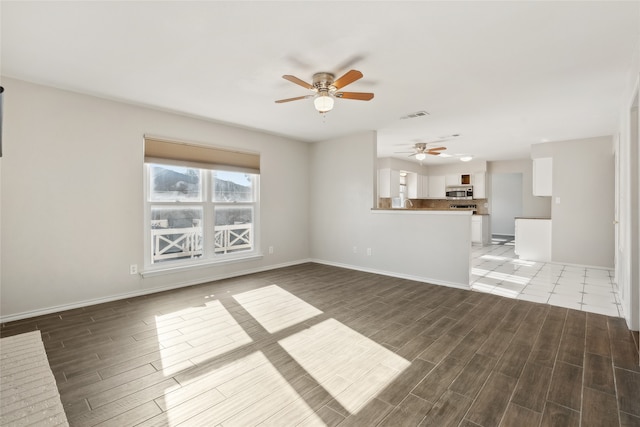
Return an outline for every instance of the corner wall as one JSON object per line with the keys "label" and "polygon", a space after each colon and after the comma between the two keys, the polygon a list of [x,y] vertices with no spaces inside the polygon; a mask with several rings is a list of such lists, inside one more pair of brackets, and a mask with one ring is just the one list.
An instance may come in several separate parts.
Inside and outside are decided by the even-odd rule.
{"label": "corner wall", "polygon": [[[249,130],[115,102],[11,79],[2,78],[5,89],[4,110],[4,149],[1,172],[1,291],[0,318],[6,320],[175,287],[306,261],[309,255],[308,222],[308,174],[309,148],[308,144]],[[263,248],[274,246],[275,253],[254,261],[225,264],[147,278],[129,274],[129,264],[143,265],[143,239],[147,236],[143,227],[143,134],[260,152],[261,156],[261,224],[260,243]]]}

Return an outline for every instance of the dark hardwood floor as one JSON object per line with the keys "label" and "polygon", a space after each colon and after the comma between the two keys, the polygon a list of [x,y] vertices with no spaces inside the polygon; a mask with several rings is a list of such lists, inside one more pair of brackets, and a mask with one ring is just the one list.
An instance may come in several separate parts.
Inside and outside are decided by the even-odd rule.
{"label": "dark hardwood floor", "polygon": [[640,426],[640,373],[636,337],[627,328],[623,319],[315,264],[307,264],[3,324],[2,337],[40,329],[52,370],[71,426],[113,425],[174,426],[330,425],[351,426]]}

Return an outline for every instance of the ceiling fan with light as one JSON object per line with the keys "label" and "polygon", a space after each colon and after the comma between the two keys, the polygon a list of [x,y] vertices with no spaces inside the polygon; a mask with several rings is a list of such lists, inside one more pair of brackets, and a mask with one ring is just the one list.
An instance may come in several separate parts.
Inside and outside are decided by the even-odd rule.
{"label": "ceiling fan with light", "polygon": [[414,152],[396,152],[397,154],[401,154],[412,153],[407,157],[414,157],[420,161],[425,159],[427,155],[431,155],[438,156],[442,153],[440,152],[447,149],[443,146],[437,147],[429,147],[428,142],[419,142],[414,144],[413,148]]}
{"label": "ceiling fan with light", "polygon": [[337,80],[333,74],[326,72],[320,72],[313,75],[312,85],[292,75],[284,75],[283,78],[291,82],[299,85],[314,92],[313,94],[291,98],[283,99],[275,101],[277,103],[283,103],[303,99],[314,98],[314,106],[318,112],[322,114],[328,112],[333,108],[335,98],[369,101],[374,97],[374,93],[354,92],[344,92],[338,90],[363,77],[362,72],[355,70],[350,70]]}

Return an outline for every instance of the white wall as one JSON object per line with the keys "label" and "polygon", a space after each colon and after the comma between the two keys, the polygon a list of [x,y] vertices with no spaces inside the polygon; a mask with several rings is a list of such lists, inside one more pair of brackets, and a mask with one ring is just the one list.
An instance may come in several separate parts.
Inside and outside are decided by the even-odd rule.
{"label": "white wall", "polygon": [[[4,78],[4,154],[1,171],[1,204],[2,257],[0,317],[4,320],[89,302],[198,282],[307,260],[309,252],[308,228],[308,178],[309,148],[307,144],[248,130],[119,103]],[[261,248],[274,246],[275,253],[255,261],[223,265],[143,279],[136,275],[129,275],[129,264],[143,265],[143,134],[261,152]]]}
{"label": "white wall", "polygon": [[503,173],[499,174],[492,174],[491,179],[491,197],[490,201],[491,205],[491,226],[492,234],[515,236],[515,218],[522,215],[522,205],[523,193],[522,184],[523,178],[521,173]]}
{"label": "white wall", "polygon": [[[365,132],[358,135],[311,144],[310,191],[312,195],[310,210],[311,238],[311,257],[316,261],[440,284],[468,288],[470,269],[470,237],[471,217],[460,212],[449,214],[428,214],[404,212],[373,212],[376,153],[376,132]],[[371,248],[372,256],[366,254],[366,248]]]}
{"label": "white wall", "polygon": [[552,261],[556,262],[614,268],[614,165],[613,142],[610,136],[537,144],[532,146],[532,158],[552,156],[553,160],[552,217]]}

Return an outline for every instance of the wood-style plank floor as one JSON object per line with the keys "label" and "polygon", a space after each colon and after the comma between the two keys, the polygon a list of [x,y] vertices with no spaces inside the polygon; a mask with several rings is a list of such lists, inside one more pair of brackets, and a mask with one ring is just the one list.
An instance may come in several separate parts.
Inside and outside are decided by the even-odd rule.
{"label": "wood-style plank floor", "polygon": [[3,324],[2,337],[40,329],[70,425],[77,426],[293,426],[297,425],[362,426],[640,426],[640,373],[636,337],[626,327],[623,319],[316,264],[306,264],[257,274]]}

